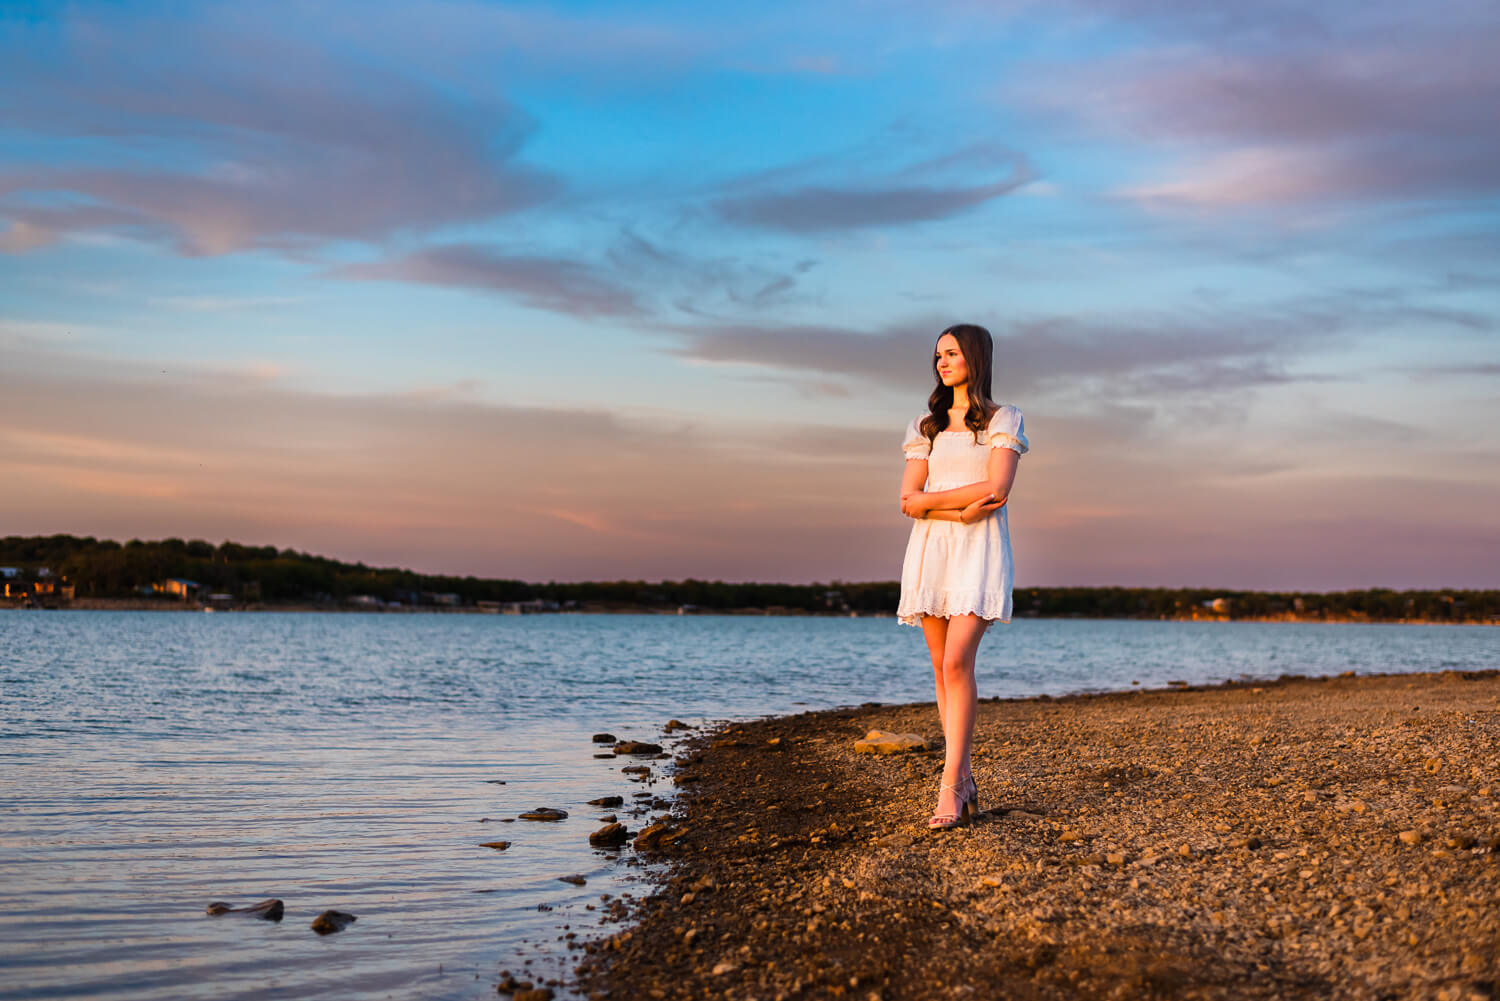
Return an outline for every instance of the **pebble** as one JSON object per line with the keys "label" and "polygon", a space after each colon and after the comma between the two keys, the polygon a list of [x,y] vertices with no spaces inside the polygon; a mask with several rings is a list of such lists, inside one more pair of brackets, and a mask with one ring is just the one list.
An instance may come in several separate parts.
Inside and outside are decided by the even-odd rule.
{"label": "pebble", "polygon": [[662,752],[662,747],[658,744],[634,741],[622,741],[614,744],[613,753],[617,755],[654,755]]}
{"label": "pebble", "polygon": [[557,877],[561,881],[580,886],[586,885],[586,877],[580,874],[574,874]]}
{"label": "pebble", "polygon": [[617,738],[613,734],[607,733],[597,733],[592,736],[592,742],[602,744],[608,743],[612,744],[617,742]]}
{"label": "pebble", "polygon": [[502,851],[509,848],[512,842],[506,841],[490,841],[492,842],[480,843],[479,847],[484,847]]}
{"label": "pebble", "polygon": [[624,797],[617,795],[603,797],[588,801],[589,805],[594,805],[608,808],[621,806],[624,802]]}
{"label": "pebble", "polygon": [[1422,841],[1422,837],[1421,833],[1415,830],[1403,830],[1398,835],[1398,839],[1403,843],[1409,845],[1416,845]]}

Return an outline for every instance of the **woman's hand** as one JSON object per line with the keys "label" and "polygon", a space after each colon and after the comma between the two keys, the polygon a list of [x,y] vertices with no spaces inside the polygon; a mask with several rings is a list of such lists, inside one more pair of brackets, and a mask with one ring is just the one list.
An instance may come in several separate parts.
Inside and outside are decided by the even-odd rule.
{"label": "woman's hand", "polygon": [[974,501],[960,511],[958,518],[961,523],[970,524],[977,522],[988,516],[1006,504],[1008,498],[996,498],[994,494],[989,494]]}
{"label": "woman's hand", "polygon": [[931,508],[926,495],[923,491],[918,490],[903,494],[900,501],[902,513],[908,517],[918,519],[924,517]]}

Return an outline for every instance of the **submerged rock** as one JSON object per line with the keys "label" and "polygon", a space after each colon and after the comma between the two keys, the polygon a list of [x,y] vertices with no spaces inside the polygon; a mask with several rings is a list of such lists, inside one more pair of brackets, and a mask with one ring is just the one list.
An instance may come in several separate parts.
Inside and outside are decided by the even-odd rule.
{"label": "submerged rock", "polygon": [[660,745],[652,743],[633,741],[622,741],[614,745],[613,752],[617,755],[653,755],[661,753],[663,749]]}
{"label": "submerged rock", "polygon": [[870,730],[864,739],[854,741],[855,753],[885,755],[924,750],[928,747],[926,740],[918,735],[894,733],[878,730]]}
{"label": "submerged rock", "polygon": [[507,841],[493,841],[482,843],[478,846],[499,850],[505,850],[510,846],[511,842]]}
{"label": "submerged rock", "polygon": [[561,881],[580,886],[585,885],[587,881],[585,876],[578,874],[574,874],[557,877]]}
{"label": "submerged rock", "polygon": [[206,913],[211,916],[229,914],[253,917],[278,923],[284,916],[283,900],[272,898],[244,907],[234,907],[226,902],[218,901],[207,904]]}
{"label": "submerged rock", "polygon": [[540,807],[520,814],[519,819],[534,821],[560,821],[568,817],[567,811],[545,807]]}
{"label": "submerged rock", "polygon": [[611,795],[588,801],[590,805],[594,805],[608,808],[621,806],[624,802],[623,797],[618,795]]}
{"label": "submerged rock", "polygon": [[319,935],[325,935],[339,932],[358,919],[350,913],[333,910],[327,910],[316,916],[311,925],[312,929]]}
{"label": "submerged rock", "polygon": [[673,718],[667,722],[663,728],[665,732],[670,733],[679,730],[693,729],[691,726],[677,719]]}
{"label": "submerged rock", "polygon": [[605,733],[595,733],[592,738],[592,742],[601,744],[608,743],[614,743],[618,740],[613,734]]}

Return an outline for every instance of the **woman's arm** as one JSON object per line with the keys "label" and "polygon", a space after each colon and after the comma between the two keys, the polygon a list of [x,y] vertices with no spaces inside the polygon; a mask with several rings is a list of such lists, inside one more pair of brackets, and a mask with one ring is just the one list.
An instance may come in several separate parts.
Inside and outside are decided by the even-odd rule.
{"label": "woman's arm", "polygon": [[922,492],[928,477],[928,462],[926,458],[906,460],[900,490],[900,497],[904,500],[909,494]]}
{"label": "woman's arm", "polygon": [[[914,497],[903,496],[903,510],[915,518],[936,510],[960,510],[977,500],[992,494],[998,501],[1007,498],[1014,481],[1020,456],[1016,451],[1005,447],[992,447],[988,461],[986,479],[953,489],[920,494]],[[902,487],[905,494],[905,480]]]}
{"label": "woman's arm", "polygon": [[920,517],[926,520],[951,521],[972,525],[1005,505],[1006,499],[989,500],[989,494],[985,497],[972,503],[962,510],[954,509],[937,509],[928,511]]}

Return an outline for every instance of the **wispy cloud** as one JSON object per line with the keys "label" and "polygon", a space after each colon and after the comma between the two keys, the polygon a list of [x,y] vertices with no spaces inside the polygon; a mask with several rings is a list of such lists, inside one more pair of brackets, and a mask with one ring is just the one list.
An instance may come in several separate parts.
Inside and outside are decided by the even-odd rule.
{"label": "wispy cloud", "polygon": [[1494,5],[1458,4],[1437,20],[1414,14],[1409,5],[1339,6],[1296,11],[1279,4],[1226,5],[1206,23],[1186,3],[1082,3],[1083,7],[1122,19],[1139,14],[1166,39],[1159,44],[1072,67],[1050,88],[1014,85],[1006,93],[1017,102],[1079,119],[1104,136],[1150,142],[1176,161],[1159,176],[1123,186],[1123,194],[1156,204],[1203,208],[1424,198],[1487,197],[1500,191],[1500,133],[1493,109],[1500,105],[1500,67],[1487,55],[1500,24]]}
{"label": "wispy cloud", "polygon": [[731,223],[803,234],[942,220],[1014,192],[1037,177],[1026,157],[1008,152],[991,154],[988,173],[1005,172],[998,177],[980,183],[924,182],[921,175],[943,176],[953,165],[974,166],[971,150],[867,181],[852,177],[839,183],[795,181],[795,174],[810,171],[814,165],[780,171],[760,181],[737,181],[731,187],[740,190],[715,202],[716,213]]}
{"label": "wispy cloud", "polygon": [[570,260],[509,254],[482,246],[456,244],[434,247],[391,259],[343,266],[328,273],[333,277],[351,280],[400,281],[502,294],[532,308],[585,317],[609,316],[628,317],[643,313],[634,293],[588,265]]}
{"label": "wispy cloud", "polygon": [[[334,47],[298,42],[262,22],[224,23],[102,15],[69,17],[56,26],[12,26],[0,36],[0,54],[13,74],[0,122],[17,133],[119,143],[156,151],[110,166],[61,162],[15,166],[0,175],[0,217],[11,219],[7,249],[24,250],[71,231],[121,227],[169,240],[185,254],[211,255],[258,247],[288,248],[334,240],[379,240],[395,234],[490,218],[538,204],[559,190],[559,181],[517,159],[535,124],[526,114],[496,95],[452,93],[424,80],[346,56]],[[147,49],[127,42],[149,34],[153,43]]]}

